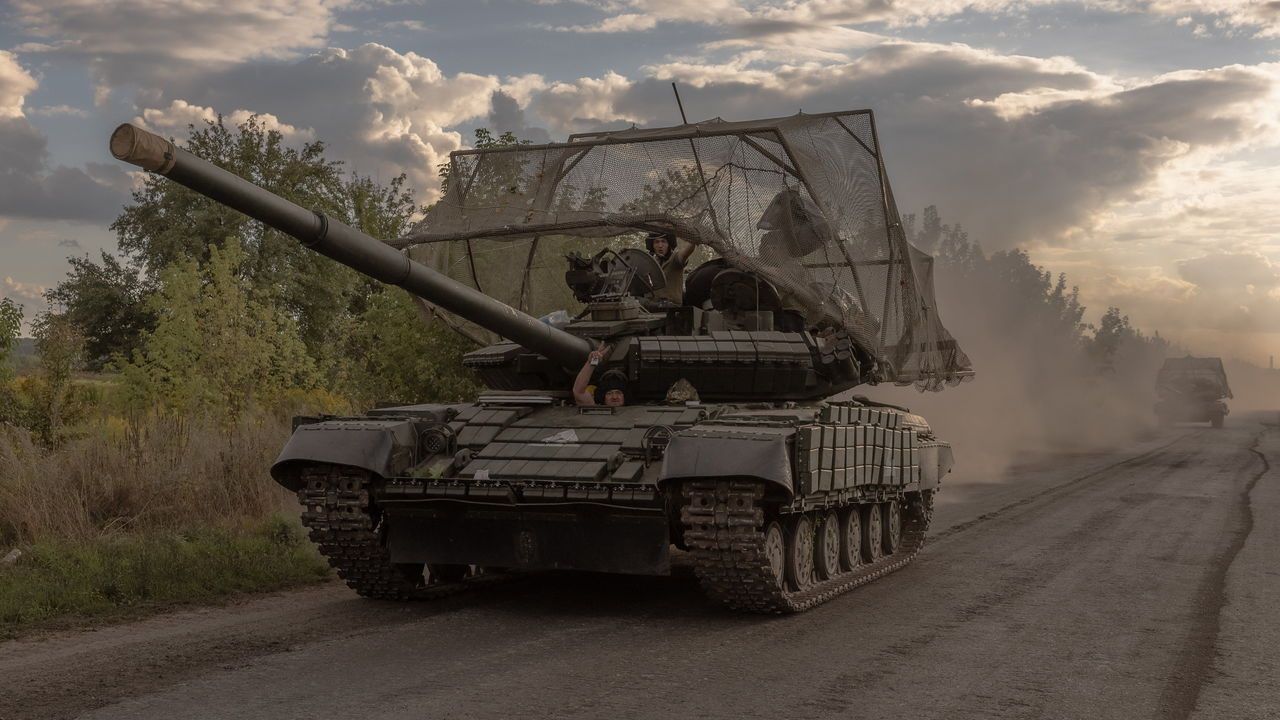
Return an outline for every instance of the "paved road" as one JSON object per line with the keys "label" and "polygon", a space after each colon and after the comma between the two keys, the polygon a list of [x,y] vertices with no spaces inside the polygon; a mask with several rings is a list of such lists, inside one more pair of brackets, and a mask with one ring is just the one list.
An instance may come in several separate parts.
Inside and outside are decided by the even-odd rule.
{"label": "paved road", "polygon": [[1280,569],[1280,429],[1235,415],[1223,432],[1194,426],[1163,431],[1123,450],[1037,458],[987,482],[954,483],[941,496],[931,541],[916,562],[902,571],[797,617],[770,618],[734,616],[704,604],[688,572],[669,578],[557,576],[433,604],[400,605],[355,599],[335,585],[89,632],[0,645],[0,717],[166,718],[690,718],[1280,718]]}

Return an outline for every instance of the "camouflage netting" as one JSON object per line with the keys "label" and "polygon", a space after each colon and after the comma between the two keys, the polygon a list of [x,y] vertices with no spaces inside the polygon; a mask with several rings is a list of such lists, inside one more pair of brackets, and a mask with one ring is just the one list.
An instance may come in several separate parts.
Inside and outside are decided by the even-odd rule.
{"label": "camouflage netting", "polygon": [[588,255],[607,244],[636,246],[646,230],[673,229],[683,239],[706,247],[738,269],[759,273],[777,287],[785,306],[803,315],[809,327],[841,326],[886,368],[895,382],[935,389],[971,374],[969,361],[938,319],[932,289],[932,258],[907,244],[885,174],[871,112],[862,111],[743,122],[710,121],[674,127],[576,135],[566,143],[455,152],[451,157],[444,197],[397,247],[410,247],[412,256],[505,302],[535,314],[577,307],[563,280],[565,252],[576,249]]}
{"label": "camouflage netting", "polygon": [[1158,372],[1156,381],[1157,391],[1164,395],[1196,395],[1215,399],[1226,398],[1233,398],[1221,359],[1214,357],[1197,358],[1189,355],[1181,358],[1167,358]]}

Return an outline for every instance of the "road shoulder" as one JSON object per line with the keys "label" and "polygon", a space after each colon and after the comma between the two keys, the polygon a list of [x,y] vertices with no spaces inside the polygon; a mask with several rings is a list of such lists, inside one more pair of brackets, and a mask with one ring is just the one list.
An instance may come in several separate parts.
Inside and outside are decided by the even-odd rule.
{"label": "road shoulder", "polygon": [[1258,455],[1257,478],[1248,496],[1252,527],[1226,576],[1226,601],[1222,609],[1214,662],[1191,717],[1204,718],[1234,717],[1260,718],[1280,716],[1280,623],[1275,621],[1276,600],[1280,597],[1280,566],[1275,562],[1280,546],[1280,427],[1258,425],[1258,441],[1252,450]]}

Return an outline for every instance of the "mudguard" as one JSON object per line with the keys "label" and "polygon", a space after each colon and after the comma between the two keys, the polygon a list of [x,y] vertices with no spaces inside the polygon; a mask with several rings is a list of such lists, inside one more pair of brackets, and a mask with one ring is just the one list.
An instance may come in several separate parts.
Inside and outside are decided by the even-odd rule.
{"label": "mudguard", "polygon": [[920,472],[920,490],[928,490],[937,488],[941,481],[942,477],[950,472],[954,463],[954,456],[949,443],[934,440],[921,442],[917,455]]}
{"label": "mudguard", "polygon": [[271,475],[278,483],[291,490],[300,490],[300,482],[294,468],[307,463],[321,463],[351,466],[367,470],[383,477],[393,476],[410,467],[416,462],[417,434],[416,426],[411,420],[333,420],[299,426],[284,447],[271,468]]}
{"label": "mudguard", "polygon": [[659,485],[676,479],[731,477],[752,477],[762,479],[784,493],[788,500],[794,495],[792,465],[787,442],[794,434],[794,428],[704,426],[691,428],[673,435],[666,449],[658,481]]}

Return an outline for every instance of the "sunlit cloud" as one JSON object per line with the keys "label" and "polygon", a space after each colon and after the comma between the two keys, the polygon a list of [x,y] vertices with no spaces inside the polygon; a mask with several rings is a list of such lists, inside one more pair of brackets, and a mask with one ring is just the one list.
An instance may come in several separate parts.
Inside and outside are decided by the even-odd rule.
{"label": "sunlit cloud", "polygon": [[[174,99],[166,109],[150,108],[144,110],[141,116],[134,119],[134,123],[158,132],[172,134],[185,132],[190,125],[200,130],[206,123],[215,122],[220,115],[211,107],[193,105],[181,99]],[[253,117],[264,130],[279,132],[287,140],[304,141],[314,139],[316,133],[310,128],[300,128],[280,121],[276,116],[269,113],[257,113],[241,108],[222,115],[224,121],[231,125],[239,125]]]}
{"label": "sunlit cloud", "polygon": [[297,57],[299,52],[323,47],[334,26],[336,12],[349,4],[346,0],[189,0],[179,3],[162,0],[10,0],[13,24],[37,40],[20,45],[21,51],[71,58],[86,62],[97,83],[100,104],[113,87],[129,83],[143,87],[169,77],[184,76],[255,59],[284,59]]}
{"label": "sunlit cloud", "polygon": [[11,53],[4,51],[0,51],[0,118],[18,118],[24,116],[24,109],[25,97],[38,87],[38,82],[28,71],[19,64],[16,57]]}

